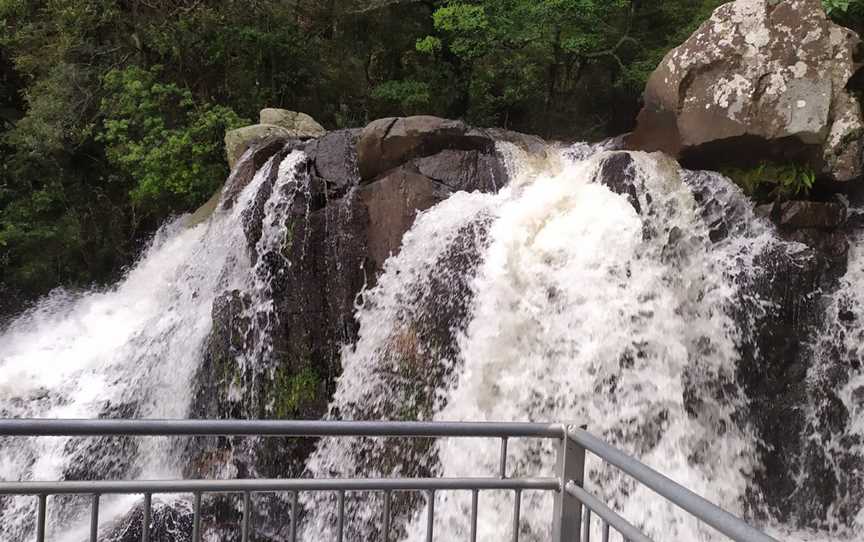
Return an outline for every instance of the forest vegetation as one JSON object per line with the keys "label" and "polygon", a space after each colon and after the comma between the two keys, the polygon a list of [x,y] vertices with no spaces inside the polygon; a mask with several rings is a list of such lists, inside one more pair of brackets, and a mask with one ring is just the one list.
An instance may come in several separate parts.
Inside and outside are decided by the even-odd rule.
{"label": "forest vegetation", "polygon": [[[464,119],[476,125],[505,127],[554,139],[595,139],[627,131],[633,126],[645,80],[666,52],[683,41],[723,0],[0,0],[0,313],[19,310],[25,303],[59,286],[78,288],[104,285],[118,278],[163,221],[203,203],[227,175],[222,140],[225,130],[253,122],[262,106],[279,107],[308,113],[329,129],[360,126],[379,117],[422,114]],[[838,21],[858,31],[864,26],[864,0],[825,0],[826,10]]]}

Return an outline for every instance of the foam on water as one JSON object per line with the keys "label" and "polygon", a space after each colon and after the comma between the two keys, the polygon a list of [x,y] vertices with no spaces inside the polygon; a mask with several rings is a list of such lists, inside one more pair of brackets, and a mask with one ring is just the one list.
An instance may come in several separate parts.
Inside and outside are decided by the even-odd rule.
{"label": "foam on water", "polygon": [[[754,253],[773,240],[757,225],[712,244],[704,218],[675,163],[654,156],[634,154],[642,215],[626,199],[593,181],[604,154],[575,162],[555,157],[541,167],[519,167],[518,178],[497,195],[457,194],[421,216],[358,313],[361,339],[343,357],[344,371],[333,404],[334,413],[342,418],[400,417],[399,402],[412,405],[417,391],[387,376],[398,372],[406,357],[382,347],[413,326],[413,319],[430,311],[427,296],[418,295],[442,269],[441,254],[474,218],[488,225],[477,252],[480,262],[470,279],[470,311],[458,334],[457,353],[431,362],[450,366],[434,395],[432,418],[440,420],[568,421],[588,425],[590,430],[734,513],[742,513],[750,476],[757,465],[752,435],[732,420],[745,404],[733,381],[740,332],[726,309],[736,298],[735,276],[744,272]],[[417,458],[430,462],[429,472],[444,476],[496,475],[500,443],[479,439],[449,439],[420,454],[388,440],[365,444],[324,439],[307,465],[315,476],[415,474]],[[710,529],[597,463],[589,461],[590,487],[658,539],[714,540]],[[511,537],[512,494],[482,493],[479,538],[493,542]],[[507,450],[510,476],[551,474],[554,462],[552,446],[514,439]],[[459,538],[468,534],[470,493],[438,492],[435,507],[436,532]],[[551,497],[529,492],[522,496],[522,540],[545,540],[549,537]],[[371,537],[381,504],[375,497],[349,501],[350,524],[366,525],[351,536]],[[424,540],[426,512],[416,499],[400,520],[407,540]],[[307,532],[330,532],[334,518],[320,499],[309,497]],[[368,461],[372,449],[375,457],[387,457],[389,462]],[[744,198],[738,190],[727,197]]]}
{"label": "foam on water", "polygon": [[[270,162],[256,174],[228,211],[219,206],[210,220],[187,229],[182,218],[165,226],[126,277],[108,290],[76,294],[57,292],[11,323],[0,335],[0,413],[7,417],[64,418],[125,417],[146,418],[188,418],[193,381],[212,322],[211,313],[214,300],[220,293],[237,288],[261,289],[267,278],[252,270],[241,220],[272,171]],[[0,480],[72,480],[81,476],[154,479],[180,478],[184,459],[174,439],[88,439],[42,438],[34,439],[0,439]],[[71,499],[58,506],[50,506],[49,537],[53,540],[80,541],[87,502]],[[33,498],[6,498],[0,507],[0,519],[6,540],[25,540],[33,530],[34,515]],[[140,496],[103,497],[101,517],[105,525],[128,511]],[[276,208],[285,196],[282,187],[293,179],[294,171],[288,167],[277,176],[276,188],[265,206],[273,221],[280,218]],[[266,225],[259,249],[281,242]],[[263,300],[257,312],[269,311]],[[291,163],[301,158],[292,156]]]}
{"label": "foam on water", "polygon": [[[756,439],[746,422],[747,404],[734,378],[741,345],[766,306],[746,285],[759,274],[758,256],[769,250],[795,252],[803,246],[779,241],[736,186],[718,174],[681,171],[675,163],[658,155],[631,153],[636,204],[597,181],[606,148],[584,145],[560,152],[550,148],[547,159],[530,158],[512,145],[501,144],[512,181],[497,194],[457,193],[420,215],[373,287],[362,293],[358,307],[359,341],[344,348],[341,374],[328,417],[336,419],[408,419],[575,422],[734,514],[747,515],[759,506],[752,479],[757,468]],[[299,191],[310,191],[302,153],[293,152],[275,169],[272,161],[259,170],[232,207],[189,229],[180,220],[164,226],[135,267],[114,288],[78,294],[56,292],[0,332],[0,416],[53,418],[136,417],[181,418],[188,416],[194,379],[211,326],[214,299],[236,288],[251,299],[243,316],[252,323],[238,365],[267,370],[276,318],[273,268],[286,268],[283,249],[288,235],[284,226]],[[93,475],[108,478],[178,478],[186,460],[174,439],[0,439],[0,480],[56,480]],[[495,476],[498,469],[499,441],[478,439],[450,439],[407,443],[398,439],[322,439],[306,465],[313,476]],[[587,487],[654,538],[701,541],[720,539],[712,530],[589,456]],[[828,359],[828,345],[859,361],[864,353],[864,237],[853,238],[848,271],[830,301],[822,341],[812,345],[815,359]],[[826,443],[826,448],[864,457],[864,371],[852,371],[834,392],[851,415],[844,434]],[[484,491],[480,497],[479,540],[498,542],[511,537],[513,493]],[[554,451],[549,442],[514,439],[508,445],[509,476],[545,476],[553,473]],[[434,527],[438,537],[467,538],[471,499],[468,492],[437,492]],[[86,535],[87,499],[49,499],[49,537],[76,542]],[[379,535],[381,495],[348,494],[347,540],[368,540]],[[546,493],[526,492],[522,495],[521,541],[548,540],[552,500]],[[305,534],[312,540],[335,536],[334,496],[303,493]],[[399,540],[424,540],[426,511],[422,497],[399,495],[392,510]],[[0,499],[0,523],[12,541],[33,537],[33,498]],[[129,513],[140,497],[102,498],[103,525]],[[768,531],[783,539],[825,540],[824,533],[793,532],[771,524]],[[852,528],[836,532],[860,541],[864,518],[860,512]],[[250,247],[244,223],[260,219],[260,235]],[[809,378],[816,383],[824,367],[816,363]],[[232,394],[250,393],[256,386],[239,386]]]}

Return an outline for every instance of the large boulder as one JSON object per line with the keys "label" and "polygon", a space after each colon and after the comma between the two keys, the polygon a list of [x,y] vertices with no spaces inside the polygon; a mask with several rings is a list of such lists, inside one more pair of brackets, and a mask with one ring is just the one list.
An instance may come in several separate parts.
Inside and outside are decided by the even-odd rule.
{"label": "large boulder", "polygon": [[482,131],[472,129],[461,121],[428,116],[414,116],[402,118],[385,118],[374,121],[364,128],[358,143],[359,172],[363,181],[369,181],[378,175],[414,158],[432,155],[445,149],[464,150],[482,150],[489,151],[494,145],[494,141]]}
{"label": "large boulder", "polygon": [[232,170],[221,191],[222,195],[223,208],[227,209],[233,206],[234,200],[252,180],[258,170],[275,154],[286,146],[290,139],[283,134],[279,135],[273,135],[260,140],[256,140],[248,142],[249,147],[244,151],[238,161],[232,166]]}
{"label": "large boulder", "polygon": [[256,124],[232,130],[226,132],[224,140],[227,160],[230,169],[232,170],[243,155],[250,147],[264,140],[276,138],[286,140],[292,137],[291,131],[285,128],[275,125],[270,125]]}
{"label": "large boulder", "polygon": [[[212,311],[213,324],[198,373],[191,413],[194,418],[319,418],[324,415],[341,369],[341,356],[345,346],[357,342],[356,306],[365,289],[373,287],[388,257],[400,252],[403,236],[412,226],[417,215],[459,190],[495,191],[507,183],[506,168],[495,147],[499,140],[533,154],[546,153],[541,139],[505,131],[481,131],[452,120],[417,117],[373,122],[366,130],[337,130],[306,141],[280,135],[253,144],[233,170],[222,195],[223,206],[238,205],[236,196],[269,159],[273,164],[254,198],[243,201],[243,229],[254,275],[272,294],[272,305],[255,300],[260,290],[229,289],[215,300]],[[424,378],[444,379],[444,373],[419,362],[451,348],[460,329],[453,325],[470,306],[468,277],[474,274],[454,271],[478,264],[485,222],[470,227],[444,258],[448,272],[437,272],[424,298],[424,315],[405,328],[420,338],[415,342],[401,341],[400,355],[419,361],[410,368]],[[186,476],[196,477],[232,473],[238,476],[289,477],[301,475],[305,459],[315,445],[313,440],[214,438],[191,441],[185,453],[191,459]],[[255,524],[280,534],[286,523],[275,520],[288,513],[279,499],[262,496],[256,508],[267,509],[270,514]],[[289,171],[284,162],[294,150],[303,150],[306,159],[294,162],[295,183],[288,190],[278,177]],[[278,247],[259,244],[265,225],[280,227],[285,234]],[[282,193],[276,214],[265,212],[269,197]],[[254,360],[247,355],[264,339],[266,346]],[[226,500],[214,500],[213,506],[231,506]]]}
{"label": "large boulder", "polygon": [[819,0],[737,0],[721,6],[685,43],[670,51],[650,77],[644,93],[644,107],[639,116],[637,128],[627,141],[630,148],[649,151],[660,150],[681,158],[685,165],[714,168],[725,163],[771,159],[807,162],[822,174],[844,182],[861,176],[862,134],[864,130],[860,106],[847,87],[859,67],[856,54],[861,41],[854,32],[829,21]]}
{"label": "large boulder", "polygon": [[295,132],[304,134],[304,137],[317,137],[325,134],[326,130],[310,116],[304,113],[282,109],[272,108],[265,108],[260,111],[259,116],[259,124],[266,125],[274,125],[282,127]]}
{"label": "large boulder", "polygon": [[280,109],[263,109],[260,113],[260,123],[232,130],[226,132],[224,140],[229,167],[233,170],[235,165],[247,149],[254,144],[266,139],[276,137],[284,139],[310,139],[324,135],[327,131],[306,114]]}
{"label": "large boulder", "polygon": [[[499,142],[509,145],[528,155],[544,157],[546,153],[546,143],[538,137],[505,130],[474,128],[460,121],[428,116],[378,119],[366,126],[357,136],[356,169],[349,173],[359,175],[358,197],[371,218],[366,233],[372,284],[387,257],[399,253],[402,237],[410,228],[417,213],[434,205],[457,191],[496,192],[507,183],[506,158],[499,149]],[[324,148],[326,137],[318,140],[318,149]],[[316,161],[320,163],[324,158],[319,151]]]}
{"label": "large boulder", "polygon": [[308,142],[303,149],[314,165],[313,169],[317,177],[323,181],[327,189],[327,197],[330,199],[344,195],[347,190],[359,182],[356,147],[360,133],[360,129],[346,129],[330,132],[323,136]]}
{"label": "large boulder", "polygon": [[359,189],[358,196],[363,205],[368,211],[369,220],[366,237],[367,243],[367,256],[375,273],[380,271],[388,257],[399,252],[403,235],[410,229],[418,212],[429,208],[447,198],[450,192],[446,187],[421,174],[404,167],[400,167],[387,173],[384,177]]}

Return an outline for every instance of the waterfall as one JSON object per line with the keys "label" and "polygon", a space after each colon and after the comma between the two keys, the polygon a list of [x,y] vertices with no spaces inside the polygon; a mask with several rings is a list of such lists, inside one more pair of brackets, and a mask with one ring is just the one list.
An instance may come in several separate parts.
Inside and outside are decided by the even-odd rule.
{"label": "waterfall", "polygon": [[[562,421],[587,425],[590,430],[731,511],[743,514],[750,475],[758,465],[752,433],[737,421],[746,406],[734,376],[742,331],[732,315],[732,305],[740,301],[736,278],[753,272],[753,258],[769,246],[782,245],[750,211],[749,226],[726,231],[726,239],[712,242],[713,213],[750,209],[739,189],[721,175],[710,176],[713,208],[697,204],[693,192],[706,191],[706,176],[684,171],[689,187],[675,163],[652,156],[634,153],[640,213],[630,201],[594,180],[606,156],[579,148],[538,167],[511,160],[521,166],[510,185],[496,195],[457,194],[420,216],[358,312],[360,339],[343,357],[344,369],[331,410],[343,419],[396,419]],[[445,439],[432,446],[382,439],[324,440],[307,463],[313,475],[495,475],[498,464],[498,442],[469,439]],[[597,463],[589,462],[590,485],[653,536],[693,540],[713,540],[708,528]],[[479,535],[485,541],[507,539],[513,495],[493,492],[481,496]],[[507,448],[511,475],[550,474],[554,460],[552,447],[516,440]],[[436,500],[436,531],[467,536],[470,495],[442,492]],[[547,540],[551,499],[542,494],[524,495],[522,533],[524,540]],[[374,533],[381,502],[379,496],[349,497],[351,538],[362,539]],[[408,498],[394,508],[407,540],[422,540],[425,532],[422,502]],[[328,532],[334,522],[328,496],[308,496],[307,532]],[[429,328],[428,321],[446,318],[446,329]],[[442,279],[450,289],[435,287]],[[455,257],[454,246],[466,256]]]}
{"label": "waterfall", "polygon": [[[105,290],[76,293],[57,291],[8,325],[0,336],[0,415],[6,417],[65,418],[188,418],[194,378],[212,322],[213,302],[219,294],[239,288],[256,293],[251,309],[262,323],[272,311],[266,269],[251,263],[243,226],[252,204],[270,181],[272,162],[259,170],[228,211],[220,204],[210,220],[190,228],[182,217],[162,227],[138,262],[118,284]],[[53,437],[24,439],[0,438],[0,480],[52,480],[114,478],[168,479],[181,477],[185,459],[176,438],[109,438],[77,439]],[[297,184],[297,165],[303,154],[294,152],[280,167],[265,206],[268,217],[257,245],[259,255],[279,244],[284,236],[276,223],[292,195],[285,185]],[[79,542],[85,537],[89,500],[78,497],[49,499],[49,539]],[[5,541],[30,539],[35,518],[32,498],[0,498],[0,519]],[[103,526],[128,511],[141,496],[104,497],[100,511]],[[255,339],[249,351],[266,349],[265,341]]]}
{"label": "waterfall", "polygon": [[[566,422],[580,425],[731,512],[756,520],[781,539],[824,540],[828,533],[854,540],[864,525],[864,372],[862,368],[864,236],[852,236],[848,269],[832,291],[820,292],[819,328],[807,336],[806,446],[795,474],[799,490],[792,498],[806,509],[819,476],[831,484],[822,529],[813,533],[775,519],[755,480],[762,467],[751,401],[737,372],[762,356],[757,335],[776,303],[759,287],[771,279],[765,261],[806,257],[805,245],[782,240],[735,184],[718,173],[687,171],[658,154],[610,152],[608,144],[549,148],[545,158],[529,157],[512,144],[498,143],[511,181],[496,193],[458,192],[418,216],[378,278],[357,296],[358,339],[342,347],[342,367],[327,415],[331,419]],[[185,418],[193,414],[198,373],[205,367],[217,309],[237,299],[232,315],[243,322],[226,398],[232,416],[270,414],[283,347],[286,307],[285,277],[289,270],[318,273],[324,259],[304,269],[305,249],[346,233],[329,204],[361,223],[353,187],[331,203],[314,183],[306,154],[285,148],[268,161],[241,191],[231,178],[212,218],[190,228],[181,217],[160,229],[136,265],[113,288],[86,292],[56,291],[0,330],[0,414],[4,417],[77,418]],[[0,438],[0,480],[178,478],[189,475],[194,453],[177,438]],[[321,439],[304,464],[309,476],[495,476],[498,468],[499,442],[480,439],[326,439]],[[587,487],[655,539],[719,540],[713,531],[589,455]],[[48,535],[54,540],[80,542],[86,535],[87,498],[51,497]],[[382,495],[351,493],[346,496],[346,540],[373,540],[379,535]],[[479,539],[494,542],[511,537],[512,491],[480,493]],[[514,439],[508,445],[509,476],[551,475],[555,453],[548,442]],[[434,531],[444,538],[468,537],[469,492],[436,492]],[[426,511],[422,496],[400,492],[393,500],[395,540],[424,540]],[[329,539],[335,530],[335,495],[302,493],[305,539]],[[548,540],[552,497],[539,491],[522,494],[521,540]],[[27,540],[33,536],[34,499],[5,497],[0,499],[3,540]],[[187,540],[188,500],[156,496],[154,514],[172,514],[166,541]],[[139,496],[102,497],[103,534],[137,510]],[[214,453],[211,475],[239,477],[237,464]],[[279,525],[285,508],[275,496],[258,510]],[[245,475],[255,476],[256,440],[243,443]],[[604,170],[623,155],[628,168],[612,180]],[[331,242],[324,252],[338,266],[345,243]],[[207,535],[229,540],[237,531],[217,524]],[[354,293],[347,284],[334,295],[349,308]],[[315,219],[326,225],[324,233],[310,226]],[[300,272],[290,284],[306,284]]]}

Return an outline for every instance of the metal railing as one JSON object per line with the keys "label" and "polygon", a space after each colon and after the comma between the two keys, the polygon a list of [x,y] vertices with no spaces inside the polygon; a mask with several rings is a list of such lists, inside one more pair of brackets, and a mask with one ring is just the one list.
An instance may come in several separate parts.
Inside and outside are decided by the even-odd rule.
{"label": "metal railing", "polygon": [[[445,422],[385,422],[182,420],[73,420],[16,419],[0,421],[0,437],[65,436],[70,437],[117,436],[252,436],[317,437],[492,438],[501,440],[499,470],[496,477],[445,478],[168,480],[102,481],[0,481],[0,495],[31,495],[36,497],[37,514],[35,540],[45,541],[47,496],[68,494],[91,495],[90,541],[97,542],[100,496],[110,494],[140,494],[144,495],[141,531],[141,542],[150,542],[152,494],[191,493],[193,497],[192,540],[201,542],[201,496],[213,493],[237,493],[243,496],[242,541],[247,542],[254,527],[251,512],[251,494],[266,492],[289,492],[291,497],[290,540],[296,542],[298,535],[298,493],[318,491],[335,492],[337,496],[337,541],[342,542],[345,530],[345,492],[383,492],[382,533],[386,542],[391,532],[391,496],[394,491],[425,492],[427,497],[426,540],[432,542],[434,535],[434,499],[436,491],[470,491],[472,495],[470,523],[470,541],[477,540],[478,495],[480,491],[505,490],[514,492],[512,540],[518,542],[522,492],[528,490],[549,491],[555,496],[551,519],[554,542],[590,542],[591,513],[600,517],[601,539],[607,542],[612,528],[625,540],[635,542],[651,541],[645,534],[584,488],[586,450],[591,452],[721,533],[738,542],[773,542],[777,541],[582,429],[564,424]],[[514,438],[536,438],[556,440],[557,460],[554,476],[533,478],[507,478],[507,442]]]}

